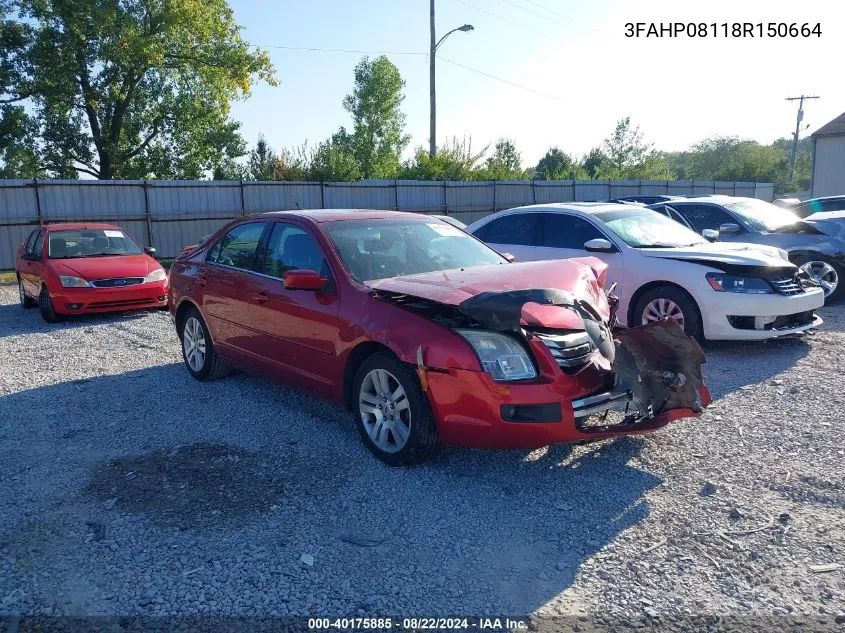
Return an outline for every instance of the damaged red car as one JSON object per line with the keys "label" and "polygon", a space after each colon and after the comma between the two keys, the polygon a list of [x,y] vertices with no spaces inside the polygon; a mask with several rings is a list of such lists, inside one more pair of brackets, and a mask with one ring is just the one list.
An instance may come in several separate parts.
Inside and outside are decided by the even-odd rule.
{"label": "damaged red car", "polygon": [[[405,465],[428,458],[440,443],[478,447],[523,448],[653,430],[679,418],[696,416],[711,400],[702,379],[703,352],[673,321],[667,320],[613,334],[613,298],[602,289],[606,266],[595,258],[516,263],[449,223],[424,215],[381,211],[316,210],[265,213],[232,222],[194,250],[177,258],[171,267],[169,305],[180,339],[186,368],[198,380],[221,378],[232,366],[312,392],[352,410],[363,441],[376,457],[391,465]],[[601,416],[611,409],[625,410],[608,421]]]}

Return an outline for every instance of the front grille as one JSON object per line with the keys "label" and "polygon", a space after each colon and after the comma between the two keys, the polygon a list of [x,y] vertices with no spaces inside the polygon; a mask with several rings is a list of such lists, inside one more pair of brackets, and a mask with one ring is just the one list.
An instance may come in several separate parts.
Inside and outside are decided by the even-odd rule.
{"label": "front grille", "polygon": [[589,337],[586,332],[574,332],[562,334],[543,333],[535,332],[536,336],[545,344],[560,367],[565,370],[580,367],[590,359],[594,349]]}
{"label": "front grille", "polygon": [[769,282],[775,290],[780,294],[789,296],[804,293],[804,289],[797,277],[783,277],[780,278],[769,280]]}
{"label": "front grille", "polygon": [[92,286],[100,288],[108,288],[132,286],[141,284],[145,281],[143,277],[125,277],[123,278],[116,278],[95,280],[90,282]]}

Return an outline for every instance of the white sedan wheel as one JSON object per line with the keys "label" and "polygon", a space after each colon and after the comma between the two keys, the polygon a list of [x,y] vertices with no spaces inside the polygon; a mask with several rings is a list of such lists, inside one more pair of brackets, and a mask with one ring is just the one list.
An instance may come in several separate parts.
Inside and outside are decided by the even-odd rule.
{"label": "white sedan wheel", "polygon": [[657,298],[646,304],[642,314],[642,325],[658,321],[667,318],[671,318],[675,319],[679,326],[683,328],[685,324],[685,316],[680,306],[670,299],[662,298]]}
{"label": "white sedan wheel", "polygon": [[835,268],[826,262],[822,261],[810,261],[801,265],[801,269],[808,274],[813,282],[820,286],[823,290],[825,299],[835,292],[838,286],[839,280],[839,276]]}

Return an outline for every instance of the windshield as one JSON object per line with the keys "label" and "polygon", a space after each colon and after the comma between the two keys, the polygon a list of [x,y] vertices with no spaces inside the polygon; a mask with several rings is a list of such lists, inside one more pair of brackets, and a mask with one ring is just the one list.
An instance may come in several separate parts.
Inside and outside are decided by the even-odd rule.
{"label": "windshield", "polygon": [[628,245],[635,248],[674,248],[699,244],[707,242],[702,237],[679,223],[651,210],[633,208],[629,210],[622,210],[596,214],[597,218],[604,222],[607,227]]}
{"label": "windshield", "polygon": [[324,224],[325,230],[350,274],[359,282],[363,282],[429,272],[486,265],[509,263],[502,256],[492,249],[450,224],[435,220],[424,221],[390,220],[343,220]]}
{"label": "windshield", "polygon": [[724,206],[738,215],[754,229],[763,232],[775,231],[786,226],[796,223],[800,219],[796,214],[789,210],[761,200],[752,199],[724,202]]}
{"label": "windshield", "polygon": [[78,230],[65,230],[53,231],[49,232],[48,257],[52,259],[62,259],[113,256],[136,255],[144,251],[130,238],[120,230],[114,229],[80,229]]}

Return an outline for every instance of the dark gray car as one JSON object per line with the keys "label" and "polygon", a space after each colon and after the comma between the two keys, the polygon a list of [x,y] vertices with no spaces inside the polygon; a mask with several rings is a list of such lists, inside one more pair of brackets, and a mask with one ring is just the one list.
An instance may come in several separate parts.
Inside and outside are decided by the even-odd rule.
{"label": "dark gray car", "polygon": [[726,196],[709,196],[654,204],[648,207],[670,217],[710,239],[726,241],[757,243],[780,248],[788,252],[789,259],[798,265],[823,289],[828,302],[839,300],[845,295],[845,212],[821,212],[803,219],[788,210],[758,199]]}

